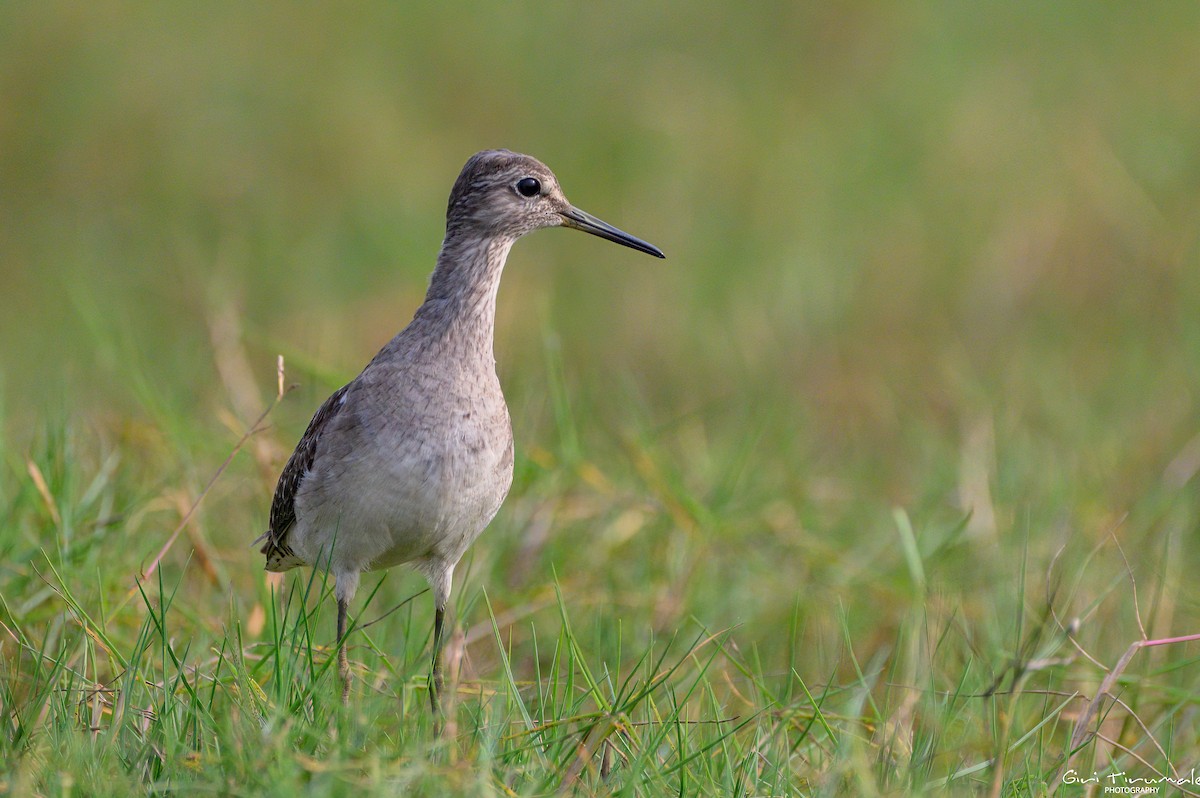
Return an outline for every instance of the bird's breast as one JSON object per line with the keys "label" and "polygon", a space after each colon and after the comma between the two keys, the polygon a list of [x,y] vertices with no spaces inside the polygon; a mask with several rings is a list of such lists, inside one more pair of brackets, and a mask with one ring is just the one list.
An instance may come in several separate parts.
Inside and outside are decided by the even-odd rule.
{"label": "bird's breast", "polygon": [[415,435],[382,434],[375,464],[370,464],[379,492],[389,497],[379,522],[391,541],[387,551],[377,558],[377,566],[435,554],[456,557],[478,536],[496,514],[512,483],[513,445],[508,412],[499,391],[492,401],[482,401],[478,394],[468,400],[446,397],[408,418],[403,429],[421,431]]}
{"label": "bird's breast", "polygon": [[361,395],[351,398],[337,435],[318,456],[313,471],[303,482],[296,506],[301,528],[296,540],[310,563],[336,533],[335,550],[359,568],[380,568],[404,562],[441,558],[454,563],[494,517],[512,484],[513,446],[508,411],[494,375],[477,384],[449,371],[431,379],[409,378],[376,381],[366,374]]}

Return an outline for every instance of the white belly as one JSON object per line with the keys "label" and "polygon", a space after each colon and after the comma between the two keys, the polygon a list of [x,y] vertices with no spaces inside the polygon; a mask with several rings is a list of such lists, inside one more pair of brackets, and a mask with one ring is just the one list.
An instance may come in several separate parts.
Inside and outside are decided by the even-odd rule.
{"label": "white belly", "polygon": [[310,565],[322,566],[331,556],[334,570],[373,570],[407,562],[442,561],[453,565],[493,518],[512,484],[511,433],[499,440],[459,427],[451,440],[425,436],[420,446],[401,446],[390,450],[384,445],[386,435],[363,443],[352,453],[332,461],[335,465],[322,469],[320,459],[298,492],[296,504],[297,524],[292,534],[293,550]]}

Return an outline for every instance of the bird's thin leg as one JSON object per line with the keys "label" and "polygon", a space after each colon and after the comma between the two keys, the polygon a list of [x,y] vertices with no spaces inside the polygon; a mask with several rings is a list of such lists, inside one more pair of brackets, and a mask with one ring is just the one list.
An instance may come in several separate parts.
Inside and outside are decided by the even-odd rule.
{"label": "bird's thin leg", "polygon": [[432,675],[430,692],[431,707],[436,720],[440,715],[440,703],[439,699],[444,683],[442,671],[442,640],[445,615],[445,605],[438,605],[435,609],[435,618],[433,640],[432,667]]}
{"label": "bird's thin leg", "polygon": [[347,704],[349,699],[351,674],[348,659],[346,641],[345,641],[348,606],[349,600],[345,598],[338,598],[337,602],[338,612],[337,620],[338,670],[342,683],[342,693],[341,698],[343,705]]}

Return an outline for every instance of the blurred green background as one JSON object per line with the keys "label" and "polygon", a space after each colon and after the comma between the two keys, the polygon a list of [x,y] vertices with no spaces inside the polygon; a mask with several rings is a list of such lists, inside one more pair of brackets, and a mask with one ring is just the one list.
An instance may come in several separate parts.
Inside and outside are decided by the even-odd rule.
{"label": "blurred green background", "polygon": [[211,398],[214,382],[205,329],[213,305],[235,302],[267,384],[275,349],[296,350],[347,375],[412,313],[439,244],[447,189],[468,154],[500,145],[536,154],[557,170],[573,201],[664,246],[671,260],[660,265],[559,233],[537,236],[516,250],[501,305],[500,364],[514,390],[524,391],[543,325],[560,333],[573,376],[602,383],[626,375],[664,411],[770,397],[837,441],[866,423],[891,431],[916,416],[954,423],[939,398],[969,380],[991,404],[1024,390],[1033,368],[1082,413],[1177,408],[1194,380],[1197,206],[1200,69],[1192,48],[1200,14],[1191,4],[930,4],[902,9],[872,4],[758,4],[738,11],[640,2],[552,7],[539,4],[329,4],[7,3],[0,11],[0,135],[4,372],[13,413],[37,405],[26,398],[68,388],[106,402],[127,396],[116,362],[134,353],[104,350],[105,334],[128,342],[166,396],[185,404]]}
{"label": "blurred green background", "polygon": [[[44,446],[51,421],[72,418],[96,451],[123,450],[121,469],[140,475],[130,505],[199,488],[275,390],[275,354],[286,355],[289,379],[302,385],[273,413],[269,447],[217,485],[201,516],[228,579],[250,592],[260,564],[245,546],[263,527],[273,478],[315,406],[405,324],[420,300],[441,239],[447,193],[464,160],[479,148],[506,147],[542,158],[577,205],[663,248],[663,263],[566,231],[539,232],[514,248],[501,290],[496,349],[519,449],[514,495],[475,555],[496,569],[473,583],[519,590],[558,577],[595,602],[626,601],[666,628],[689,616],[717,626],[744,623],[744,638],[779,652],[781,627],[799,604],[811,625],[806,674],[837,667],[837,611],[867,652],[894,633],[909,574],[891,519],[894,506],[909,512],[931,557],[929,583],[963,617],[1004,626],[1024,605],[1013,584],[1024,556],[1038,575],[1065,544],[1086,584],[1088,550],[1118,529],[1138,572],[1172,600],[1161,622],[1180,634],[1200,628],[1195,586],[1200,407],[1200,5],[1073,2],[668,4],[664,3],[11,3],[0,5],[0,382],[12,494],[27,487],[24,454]],[[157,506],[122,532],[142,559],[155,553],[179,517]],[[1119,653],[1138,634],[1121,589],[1093,643]],[[1112,560],[1081,607],[1101,602],[1123,569]]]}
{"label": "blurred green background", "polygon": [[[446,193],[467,155],[496,145],[536,154],[556,170],[574,203],[662,246],[670,258],[662,264],[558,230],[533,236],[514,251],[502,289],[496,353],[522,450],[555,449],[546,352],[555,351],[586,446],[600,450],[641,429],[654,431],[690,491],[774,517],[784,548],[796,544],[797,514],[829,512],[835,531],[896,505],[949,514],[969,509],[960,466],[975,448],[1012,447],[1019,457],[984,455],[984,493],[1001,504],[1001,528],[1073,519],[1094,535],[1128,509],[1199,429],[1200,275],[1196,267],[1200,206],[1200,9],[1191,4],[758,4],[741,9],[662,4],[357,4],[34,3],[0,7],[0,331],[7,434],[21,445],[47,415],[139,420],[227,433],[217,419],[231,389],[219,376],[213,330],[230,317],[256,387],[263,406],[274,390],[274,354],[283,353],[302,388],[278,413],[280,447],[291,443],[322,396],[353,374],[412,315],[440,242]],[[269,478],[239,516],[250,535],[264,518]],[[797,555],[781,582],[796,585],[813,558]]]}

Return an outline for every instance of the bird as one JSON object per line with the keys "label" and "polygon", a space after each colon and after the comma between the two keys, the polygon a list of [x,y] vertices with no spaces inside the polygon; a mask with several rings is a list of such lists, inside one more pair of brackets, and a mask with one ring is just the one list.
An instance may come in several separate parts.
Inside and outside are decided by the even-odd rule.
{"label": "bird", "polygon": [[270,507],[267,531],[257,539],[270,573],[306,566],[324,568],[334,577],[337,606],[337,654],[343,704],[348,701],[352,679],[345,642],[348,611],[363,573],[407,563],[427,579],[435,601],[429,700],[436,719],[443,685],[441,647],[454,570],[461,557],[497,514],[513,482],[514,444],[509,413],[497,374],[493,347],[497,291],[508,254],[517,239],[539,228],[562,227],[583,231],[661,259],[663,251],[571,205],[553,172],[537,158],[503,149],[479,151],[468,159],[449,192],[444,239],[423,301],[409,324],[379,350],[358,376],[329,396],[315,413],[279,478]]}

